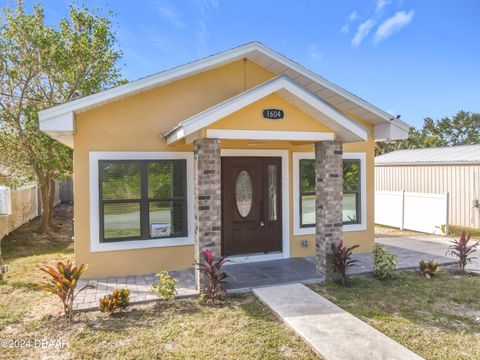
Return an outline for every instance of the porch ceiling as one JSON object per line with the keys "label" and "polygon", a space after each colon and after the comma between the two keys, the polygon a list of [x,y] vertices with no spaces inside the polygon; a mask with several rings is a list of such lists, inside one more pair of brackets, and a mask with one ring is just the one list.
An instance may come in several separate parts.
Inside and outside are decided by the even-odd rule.
{"label": "porch ceiling", "polygon": [[[354,121],[345,114],[335,108],[325,101],[309,91],[304,87],[292,80],[286,76],[279,76],[256,87],[248,90],[232,98],[185,120],[163,135],[169,145],[190,135],[239,110],[271,94],[276,93],[293,105],[331,129],[335,132],[336,139],[345,143],[363,141],[367,140],[368,136],[368,130]],[[292,132],[292,137],[284,140],[314,140],[314,139],[298,137],[301,132]],[[244,130],[244,139],[250,139],[249,132]]]}

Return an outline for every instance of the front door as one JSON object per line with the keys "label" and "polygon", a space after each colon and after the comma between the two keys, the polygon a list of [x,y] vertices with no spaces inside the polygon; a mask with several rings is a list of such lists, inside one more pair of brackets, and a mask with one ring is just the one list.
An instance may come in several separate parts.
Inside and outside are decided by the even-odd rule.
{"label": "front door", "polygon": [[276,252],[282,251],[281,165],[281,158],[273,157],[222,157],[222,255],[226,256],[235,255]]}

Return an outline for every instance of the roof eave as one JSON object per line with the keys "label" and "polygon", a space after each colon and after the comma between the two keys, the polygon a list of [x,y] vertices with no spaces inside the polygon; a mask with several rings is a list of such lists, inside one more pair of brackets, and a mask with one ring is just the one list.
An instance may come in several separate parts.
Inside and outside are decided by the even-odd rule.
{"label": "roof eave", "polygon": [[386,122],[395,122],[399,127],[408,129],[408,125],[379,108],[338,86],[290,59],[258,42],[252,42],[241,46],[198,60],[119,86],[42,111],[39,114],[40,123],[50,119],[57,118],[77,113],[108,102],[162,85],[207,69],[217,67],[243,57],[252,52],[257,51],[267,56],[317,83],[322,86],[335,92],[350,101],[382,119]]}

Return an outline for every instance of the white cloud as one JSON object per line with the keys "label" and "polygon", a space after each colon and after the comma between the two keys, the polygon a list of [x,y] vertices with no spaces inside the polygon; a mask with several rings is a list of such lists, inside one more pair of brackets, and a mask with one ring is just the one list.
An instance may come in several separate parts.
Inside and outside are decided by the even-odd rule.
{"label": "white cloud", "polygon": [[396,12],[393,16],[385,20],[376,30],[374,39],[374,43],[378,43],[390,37],[393,33],[397,32],[407,25],[411,22],[415,14],[414,10],[410,10],[408,13],[404,11],[400,11]]}
{"label": "white cloud", "polygon": [[198,12],[198,19],[195,34],[197,41],[197,50],[198,56],[205,56],[209,53],[208,44],[209,40],[211,36],[208,26],[209,15],[213,10],[219,6],[218,0],[195,0],[195,5]]}
{"label": "white cloud", "polygon": [[198,8],[199,8],[203,15],[207,14],[208,12],[217,7],[218,7],[218,1],[216,0],[196,0],[195,3]]}
{"label": "white cloud", "polygon": [[167,37],[161,34],[157,31],[149,31],[149,33],[148,38],[152,45],[158,48],[164,53],[168,53],[172,51],[175,47],[173,47],[170,38]]}
{"label": "white cloud", "polygon": [[348,19],[344,25],[340,30],[341,33],[348,34],[350,30],[350,23],[355,21],[358,17],[358,14],[355,10],[351,12],[348,18]]}
{"label": "white cloud", "polygon": [[391,3],[391,0],[377,0],[377,2],[375,12],[376,13],[380,12],[384,7]]}
{"label": "white cloud", "polygon": [[201,19],[198,23],[198,27],[195,34],[197,41],[197,52],[199,57],[206,56],[208,52],[208,41],[211,36],[209,30],[205,21]]}
{"label": "white cloud", "polygon": [[182,29],[187,27],[186,23],[183,21],[181,16],[179,12],[171,5],[166,2],[158,2],[154,7],[157,11],[161,17],[177,28]]}
{"label": "white cloud", "polygon": [[372,19],[368,19],[360,24],[354,37],[351,42],[351,44],[355,46],[359,46],[361,43],[368,35],[375,24],[374,20]]}
{"label": "white cloud", "polygon": [[313,43],[308,46],[308,53],[312,61],[320,61],[323,57],[323,53],[321,52],[317,43]]}

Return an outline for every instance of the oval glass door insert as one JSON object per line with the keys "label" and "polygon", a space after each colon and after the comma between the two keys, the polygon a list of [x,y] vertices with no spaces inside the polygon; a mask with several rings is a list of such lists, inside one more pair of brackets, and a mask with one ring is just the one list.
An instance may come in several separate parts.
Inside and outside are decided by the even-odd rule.
{"label": "oval glass door insert", "polygon": [[242,170],[237,177],[236,182],[235,194],[236,196],[236,203],[239,214],[244,218],[247,217],[251,210],[252,204],[252,183],[251,178],[248,172],[244,170]]}

